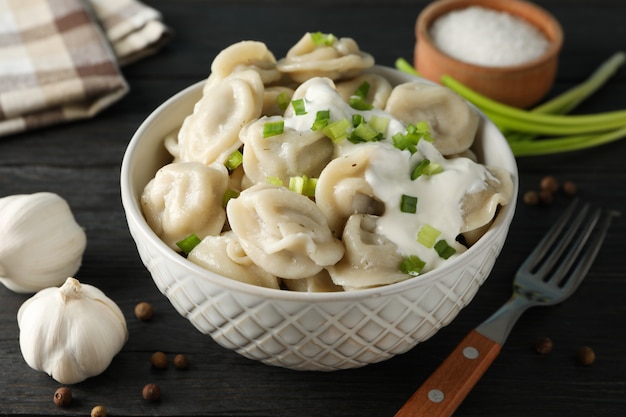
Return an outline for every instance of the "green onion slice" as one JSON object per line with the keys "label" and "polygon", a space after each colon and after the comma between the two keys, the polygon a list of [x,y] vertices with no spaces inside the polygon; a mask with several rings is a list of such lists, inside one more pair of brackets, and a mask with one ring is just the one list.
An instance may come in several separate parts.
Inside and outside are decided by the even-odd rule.
{"label": "green onion slice", "polygon": [[376,131],[380,133],[384,133],[385,132],[390,121],[390,119],[389,118],[384,116],[372,115],[369,121],[369,123]]}
{"label": "green onion slice", "polygon": [[354,143],[379,141],[383,139],[383,135],[379,132],[373,128],[367,123],[363,122],[358,125],[355,128],[348,139]]}
{"label": "green onion slice", "polygon": [[434,248],[440,257],[447,260],[451,256],[456,253],[456,251],[453,247],[449,246],[447,242],[444,240],[439,240],[436,244],[435,242]]}
{"label": "green onion slice", "polygon": [[421,244],[427,248],[431,248],[435,245],[436,239],[441,235],[441,231],[425,223],[419,230],[417,236],[417,242]]}
{"label": "green onion slice", "polygon": [[282,186],[284,185],[283,182],[280,178],[273,176],[270,176],[266,177],[266,182],[269,184],[277,186]]}
{"label": "green onion slice", "polygon": [[401,262],[400,267],[401,272],[412,276],[416,276],[420,274],[425,265],[425,262],[421,260],[418,256],[412,255],[407,257]]}
{"label": "green onion slice", "polygon": [[265,123],[263,127],[263,137],[266,138],[282,134],[284,131],[284,120],[277,120],[279,121],[267,122]]}
{"label": "green onion slice", "polygon": [[195,234],[192,234],[175,243],[181,249],[184,254],[189,254],[201,241],[199,237]]}
{"label": "green onion slice", "polygon": [[403,194],[401,197],[400,208],[401,212],[408,213],[416,213],[416,210],[418,199],[417,197],[405,195]]}
{"label": "green onion slice", "polygon": [[229,156],[225,163],[226,168],[231,171],[235,169],[241,165],[243,160],[243,156],[241,152],[238,150],[236,150]]}
{"label": "green onion slice", "polygon": [[315,32],[310,34],[313,44],[318,47],[331,46],[335,43],[336,39],[336,37],[332,34],[325,34],[321,32]]}
{"label": "green onion slice", "polygon": [[342,140],[347,138],[349,133],[349,129],[352,127],[351,122],[344,118],[329,124],[323,128],[324,133],[332,140],[336,143]]}
{"label": "green onion slice", "polygon": [[426,168],[430,164],[430,160],[428,159],[424,159],[417,165],[411,174],[411,179],[414,180],[423,175]]}
{"label": "green onion slice", "polygon": [[288,188],[293,191],[308,197],[313,197],[315,194],[315,190],[317,182],[317,178],[309,178],[305,175],[301,175],[303,176],[290,177],[289,186]]}
{"label": "green onion slice", "polygon": [[286,92],[282,91],[276,98],[276,102],[278,107],[281,111],[285,111],[287,109],[289,102],[289,100]]}
{"label": "green onion slice", "polygon": [[298,116],[307,114],[307,112],[305,108],[305,104],[304,99],[296,99],[298,100],[293,100],[291,103],[294,110],[296,116]]}
{"label": "green onion slice", "polygon": [[317,111],[315,120],[311,128],[311,130],[315,131],[320,130],[326,127],[328,124],[330,120],[330,110],[319,110],[321,111]]}

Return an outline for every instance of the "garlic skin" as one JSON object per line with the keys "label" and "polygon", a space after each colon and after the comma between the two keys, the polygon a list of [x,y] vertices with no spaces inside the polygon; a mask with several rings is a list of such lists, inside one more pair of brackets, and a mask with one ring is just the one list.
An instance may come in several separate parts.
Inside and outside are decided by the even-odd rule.
{"label": "garlic skin", "polygon": [[14,195],[0,198],[0,282],[12,291],[20,293],[32,293],[45,288],[61,285],[67,277],[72,276],[77,272],[81,264],[87,241],[85,232],[77,223],[67,202],[57,194],[46,192]]}
{"label": "garlic skin", "polygon": [[33,369],[45,372],[58,382],[64,384],[74,384],[102,373],[110,364],[115,355],[120,351],[128,338],[128,332],[125,318],[119,307],[99,289],[91,285],[80,283],[77,279],[69,277],[61,287],[47,288],[40,291],[23,303],[17,314],[18,325],[20,330],[19,341],[22,354],[27,364]]}

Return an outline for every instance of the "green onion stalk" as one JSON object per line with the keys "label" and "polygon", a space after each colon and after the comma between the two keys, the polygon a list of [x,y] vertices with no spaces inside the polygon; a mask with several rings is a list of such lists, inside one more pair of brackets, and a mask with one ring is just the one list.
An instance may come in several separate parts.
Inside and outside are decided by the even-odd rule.
{"label": "green onion stalk", "polygon": [[[595,71],[582,83],[530,110],[522,109],[507,105],[489,98],[471,89],[448,75],[441,76],[441,84],[451,89],[476,106],[502,131],[516,156],[544,155],[584,149],[615,141],[626,137],[626,109],[592,114],[575,115],[567,114],[606,83],[626,60],[626,53],[620,51],[614,54]],[[405,60],[401,58],[396,61],[396,68],[404,72],[419,76],[418,72]]]}

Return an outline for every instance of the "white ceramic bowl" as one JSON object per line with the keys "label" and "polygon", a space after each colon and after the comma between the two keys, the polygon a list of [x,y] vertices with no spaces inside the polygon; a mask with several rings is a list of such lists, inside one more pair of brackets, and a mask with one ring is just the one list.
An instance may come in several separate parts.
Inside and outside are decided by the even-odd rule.
{"label": "white ceramic bowl", "polygon": [[[139,201],[142,190],[158,169],[170,160],[162,144],[165,135],[178,127],[200,97],[203,81],[180,92],[158,107],[141,125],[129,143],[121,168],[121,186],[122,200],[130,231],[142,260],[160,291],[168,298],[178,312],[189,320],[200,331],[211,336],[217,343],[246,357],[272,365],[298,370],[333,370],[355,368],[385,360],[405,352],[434,335],[438,330],[452,321],[461,309],[469,303],[491,271],[504,243],[514,214],[518,188],[518,174],[515,160],[504,138],[493,124],[484,118],[474,149],[484,163],[505,168],[513,175],[514,191],[511,203],[501,210],[490,230],[473,246],[456,260],[422,276],[384,287],[337,293],[308,293],[284,291],[250,285],[217,275],[190,262],[166,246],[149,227],[142,214]],[[376,67],[372,70],[385,76],[394,84],[417,78],[386,67]]]}

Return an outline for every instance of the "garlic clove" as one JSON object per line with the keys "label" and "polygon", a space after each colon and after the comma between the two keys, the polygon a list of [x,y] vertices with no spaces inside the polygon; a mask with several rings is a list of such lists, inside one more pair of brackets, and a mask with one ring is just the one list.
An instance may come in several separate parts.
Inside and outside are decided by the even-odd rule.
{"label": "garlic clove", "polygon": [[21,352],[27,364],[33,369],[45,372],[61,384],[75,384],[105,371],[114,357],[122,348],[128,337],[126,321],[119,307],[99,289],[87,284],[83,284],[70,276],[61,287],[47,288],[40,291],[24,302],[18,311],[17,318],[20,331],[19,339]]}
{"label": "garlic clove", "polygon": [[15,195],[0,198],[0,282],[12,291],[22,293],[32,293],[45,288],[61,285],[68,276],[72,276],[79,270],[86,245],[86,236],[84,231],[77,223],[67,202],[57,194],[46,192]]}

